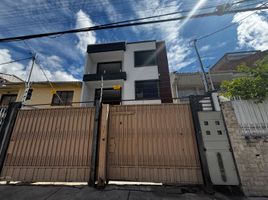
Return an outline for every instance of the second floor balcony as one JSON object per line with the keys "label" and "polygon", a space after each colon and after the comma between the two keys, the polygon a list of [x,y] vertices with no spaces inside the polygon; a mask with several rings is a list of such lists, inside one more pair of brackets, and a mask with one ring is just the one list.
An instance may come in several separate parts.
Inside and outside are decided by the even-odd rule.
{"label": "second floor balcony", "polygon": [[93,74],[85,74],[83,78],[83,81],[98,81],[102,79],[103,77],[103,80],[120,80],[118,79],[126,80],[126,72],[123,72],[122,69],[122,62],[120,61],[116,61],[114,62],[106,62],[98,63],[97,66],[97,73]]}

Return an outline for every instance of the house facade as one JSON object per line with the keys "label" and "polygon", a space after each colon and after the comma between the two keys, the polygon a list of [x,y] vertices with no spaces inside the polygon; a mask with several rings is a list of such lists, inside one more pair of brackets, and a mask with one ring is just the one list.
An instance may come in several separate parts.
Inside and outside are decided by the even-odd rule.
{"label": "house facade", "polygon": [[[194,72],[196,73],[174,73],[170,74],[171,83],[172,89],[172,94],[175,99],[178,99],[175,101],[188,101],[188,97],[191,95],[201,95],[205,94],[205,91],[203,83],[202,74],[198,72]],[[219,90],[220,88],[221,83],[226,80],[231,80],[237,77],[241,77],[241,73],[233,72],[212,72],[208,74],[207,73],[208,80],[209,78],[209,83],[214,89],[215,90]]]}
{"label": "house facade", "polygon": [[[166,103],[172,102],[168,63],[165,43],[161,41],[146,41],[133,43],[119,42],[113,43],[88,45],[84,72],[81,102],[93,102],[102,98],[103,103],[116,104],[123,104]],[[103,92],[101,96],[101,88],[103,88]]]}
{"label": "house facade", "polygon": [[246,64],[248,66],[254,66],[255,62],[262,59],[268,55],[268,50],[264,50],[266,51],[251,51],[233,52],[227,53],[221,58],[212,66],[210,70],[212,73],[217,72],[232,72],[236,71],[238,66],[242,64]]}
{"label": "house facade", "polygon": [[[48,82],[32,82],[30,90],[28,97],[24,103],[24,105],[37,105],[37,107],[43,107],[48,108],[46,107],[69,106],[79,106],[79,103],[72,103],[75,102],[79,102],[81,95],[81,89],[82,85],[81,82],[77,82],[52,82],[54,90],[53,90]],[[0,106],[6,106],[12,102],[17,102],[21,101],[25,90],[25,82],[17,77],[7,74],[0,74],[0,81],[1,79],[0,88]],[[61,100],[57,97],[59,96]]]}
{"label": "house facade", "polygon": [[[249,66],[254,66],[254,63],[268,55],[268,50],[264,51],[251,51],[235,52],[227,53],[221,58],[211,67],[206,75],[208,80],[209,87],[213,90],[219,90],[222,82],[226,80],[231,80],[238,77],[244,76],[244,74],[237,71],[237,67],[242,64],[245,64]],[[179,99],[177,101],[181,101],[188,100],[189,95],[201,95],[205,94],[205,91],[201,72],[187,73],[181,73],[175,72],[170,74],[171,84],[172,90],[172,94],[175,99]]]}

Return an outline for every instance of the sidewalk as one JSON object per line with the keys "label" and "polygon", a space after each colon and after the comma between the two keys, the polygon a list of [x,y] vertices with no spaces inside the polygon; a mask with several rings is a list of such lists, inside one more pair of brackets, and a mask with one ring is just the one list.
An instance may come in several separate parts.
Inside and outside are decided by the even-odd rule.
{"label": "sidewalk", "polygon": [[[201,191],[193,193],[185,193],[179,188],[153,187],[146,187],[142,186],[138,187],[114,186],[108,186],[103,190],[99,190],[86,186],[79,186],[75,187],[65,186],[28,186],[6,185],[0,185],[0,199],[3,200],[61,200],[59,199],[68,200],[84,200],[88,199],[99,200],[161,200],[225,200],[234,199],[232,200],[247,199],[242,197],[227,197],[223,195],[216,193],[215,195],[211,195],[205,194]],[[268,198],[248,198],[251,200],[268,200]]]}

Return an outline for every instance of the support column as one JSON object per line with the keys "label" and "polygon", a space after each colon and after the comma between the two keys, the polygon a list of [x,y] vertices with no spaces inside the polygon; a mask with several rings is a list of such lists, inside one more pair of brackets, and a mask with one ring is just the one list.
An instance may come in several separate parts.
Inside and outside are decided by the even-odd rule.
{"label": "support column", "polygon": [[98,145],[98,141],[99,123],[99,119],[101,110],[101,106],[99,102],[100,101],[96,101],[95,113],[94,120],[94,125],[93,134],[92,143],[91,160],[90,175],[88,185],[93,187],[95,186],[96,176],[96,165],[97,161]]}
{"label": "support column", "polygon": [[100,136],[99,145],[98,164],[98,179],[97,177],[98,183],[98,187],[104,187],[106,183],[107,179],[106,175],[107,157],[107,149],[108,135],[109,117],[109,104],[106,104],[102,106],[101,118],[100,125]]}

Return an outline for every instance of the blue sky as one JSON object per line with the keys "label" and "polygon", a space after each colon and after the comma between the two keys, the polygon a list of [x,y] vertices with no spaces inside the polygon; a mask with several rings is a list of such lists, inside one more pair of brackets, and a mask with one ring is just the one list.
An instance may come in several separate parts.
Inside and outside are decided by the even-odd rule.
{"label": "blue sky", "polygon": [[[221,57],[228,52],[250,50],[268,50],[268,10],[264,11],[240,13],[233,15],[216,16],[185,21],[179,21],[132,27],[74,34],[62,35],[46,38],[32,39],[25,42],[0,43],[0,63],[7,62],[11,60],[28,57],[30,51],[37,53],[37,63],[33,75],[33,81],[46,80],[40,69],[41,65],[51,81],[82,80],[86,46],[88,44],[120,41],[165,40],[167,47],[170,71],[190,72],[199,71],[199,67],[194,50],[190,42],[191,40],[210,33],[234,22],[232,27],[198,42],[198,46],[205,66],[210,68]],[[1,0],[0,11],[0,38],[30,34],[65,30],[85,27],[124,20],[161,14],[184,10],[192,10],[200,4],[199,8],[227,3],[237,2],[238,0],[128,0],[60,0],[56,1],[52,0]],[[14,74],[25,79],[29,69],[29,61],[24,61],[7,65],[0,65],[0,72]],[[234,9],[248,5],[256,6],[264,0],[247,0],[246,3],[235,4]],[[208,9],[197,12],[209,12],[215,9]],[[249,15],[244,21],[239,21]]]}

